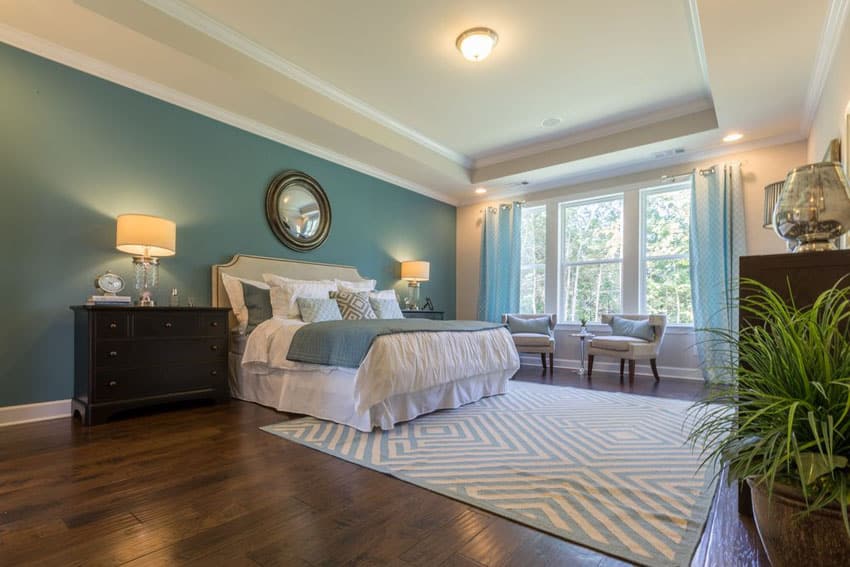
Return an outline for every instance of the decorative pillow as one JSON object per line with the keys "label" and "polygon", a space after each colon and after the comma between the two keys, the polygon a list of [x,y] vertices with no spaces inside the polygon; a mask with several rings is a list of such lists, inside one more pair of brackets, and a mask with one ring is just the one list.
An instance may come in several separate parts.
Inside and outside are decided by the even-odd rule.
{"label": "decorative pillow", "polygon": [[371,319],[378,319],[370,303],[368,292],[340,292],[334,291],[329,294],[330,298],[335,299],[337,303],[343,319],[348,320]]}
{"label": "decorative pillow", "polygon": [[376,280],[347,281],[336,279],[335,281],[338,291],[352,291],[356,292],[367,291],[371,291],[375,290],[376,284]]}
{"label": "decorative pillow", "polygon": [[297,302],[302,320],[309,323],[316,322],[338,320],[342,319],[340,311],[336,300],[328,298],[314,298],[298,297]]}
{"label": "decorative pillow", "polygon": [[609,324],[612,329],[612,334],[618,336],[625,336],[643,339],[647,341],[652,342],[655,338],[655,333],[654,329],[650,324],[648,319],[640,320],[631,320],[616,316],[614,316]]}
{"label": "decorative pillow", "polygon": [[527,319],[516,317],[512,315],[507,315],[507,321],[511,334],[526,333],[546,335],[550,334],[549,324],[551,318],[543,316]]}
{"label": "decorative pillow", "polygon": [[252,332],[256,326],[267,320],[272,318],[273,312],[270,297],[270,291],[268,287],[262,288],[243,281],[241,282],[244,300],[248,316],[247,325],[245,331],[248,335]]}
{"label": "decorative pillow", "polygon": [[335,283],[330,280],[309,281],[305,280],[294,280],[269,274],[263,274],[264,280],[271,285],[271,300],[274,316],[289,319],[298,319],[300,315],[297,303],[297,297],[328,298],[328,294],[336,289]]}
{"label": "decorative pillow", "polygon": [[245,283],[260,289],[269,289],[268,285],[262,282],[247,279],[239,278],[222,273],[221,275],[223,284],[233,311],[238,323],[238,332],[245,334],[248,323],[249,316],[244,297],[242,284]]}
{"label": "decorative pillow", "polygon": [[387,290],[378,290],[370,292],[369,296],[371,300],[372,299],[387,300],[391,299],[398,302],[398,298],[395,290],[391,289]]}
{"label": "decorative pillow", "polygon": [[404,315],[402,313],[398,302],[395,298],[391,299],[378,299],[370,296],[369,302],[375,313],[378,319],[404,319]]}

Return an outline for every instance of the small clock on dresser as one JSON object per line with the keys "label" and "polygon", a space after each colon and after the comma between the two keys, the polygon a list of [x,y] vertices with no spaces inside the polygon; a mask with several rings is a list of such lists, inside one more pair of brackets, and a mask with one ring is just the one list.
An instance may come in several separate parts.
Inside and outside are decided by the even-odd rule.
{"label": "small clock on dresser", "polygon": [[194,399],[210,399],[221,401],[229,399],[227,378],[228,324],[229,308],[193,307],[143,307],[104,305],[72,306],[75,320],[74,373],[74,397],[72,402],[74,413],[79,413],[85,425],[102,423],[118,412],[140,407]]}

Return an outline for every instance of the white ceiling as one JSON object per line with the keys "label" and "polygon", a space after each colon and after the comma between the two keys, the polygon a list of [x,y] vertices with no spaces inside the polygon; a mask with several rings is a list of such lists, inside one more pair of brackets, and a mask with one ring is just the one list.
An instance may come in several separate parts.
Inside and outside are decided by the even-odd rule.
{"label": "white ceiling", "polygon": [[[577,181],[693,159],[720,148],[720,139],[728,130],[742,130],[747,144],[804,139],[837,34],[836,19],[844,17],[845,0],[644,0],[635,3],[618,0],[436,0],[422,1],[374,0],[288,0],[55,0],[49,3],[0,2],[0,40],[454,204],[474,201],[473,187],[486,186],[489,196],[546,189]],[[496,29],[501,38],[491,57],[479,63],[466,62],[455,49],[454,40],[463,29],[483,25]],[[543,128],[540,122],[554,116],[562,121],[556,128]]]}

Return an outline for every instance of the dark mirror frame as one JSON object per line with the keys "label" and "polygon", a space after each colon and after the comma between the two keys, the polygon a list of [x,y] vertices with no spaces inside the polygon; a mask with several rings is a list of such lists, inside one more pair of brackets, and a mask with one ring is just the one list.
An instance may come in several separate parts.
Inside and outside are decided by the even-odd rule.
{"label": "dark mirror frame", "polygon": [[[286,170],[277,175],[272,181],[267,189],[265,204],[267,221],[276,237],[285,245],[291,249],[301,252],[312,250],[320,246],[328,237],[331,224],[331,208],[326,193],[315,179],[305,173],[294,170]],[[282,193],[290,186],[296,183],[300,186],[306,188],[314,197],[318,203],[320,214],[319,227],[315,235],[307,239],[300,239],[289,233],[278,215],[277,204]]]}

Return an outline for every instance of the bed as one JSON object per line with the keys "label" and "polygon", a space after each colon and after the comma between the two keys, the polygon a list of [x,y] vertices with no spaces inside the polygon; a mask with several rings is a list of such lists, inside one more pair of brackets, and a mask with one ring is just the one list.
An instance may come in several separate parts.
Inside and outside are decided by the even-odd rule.
{"label": "bed", "polygon": [[[229,352],[229,377],[231,393],[234,398],[257,403],[284,412],[309,415],[347,425],[362,431],[370,431],[374,428],[392,429],[395,424],[441,409],[455,408],[485,397],[505,393],[508,382],[519,368],[519,356],[506,328],[487,329],[476,332],[416,332],[378,336],[357,368],[294,362],[287,359],[287,351],[294,335],[305,322],[274,317],[257,326],[249,335],[231,333]],[[260,280],[265,272],[295,279],[365,281],[354,267],[261,257],[239,254],[226,263],[212,266],[212,305],[230,307],[221,274],[251,280]],[[233,313],[231,329],[237,329]]]}

